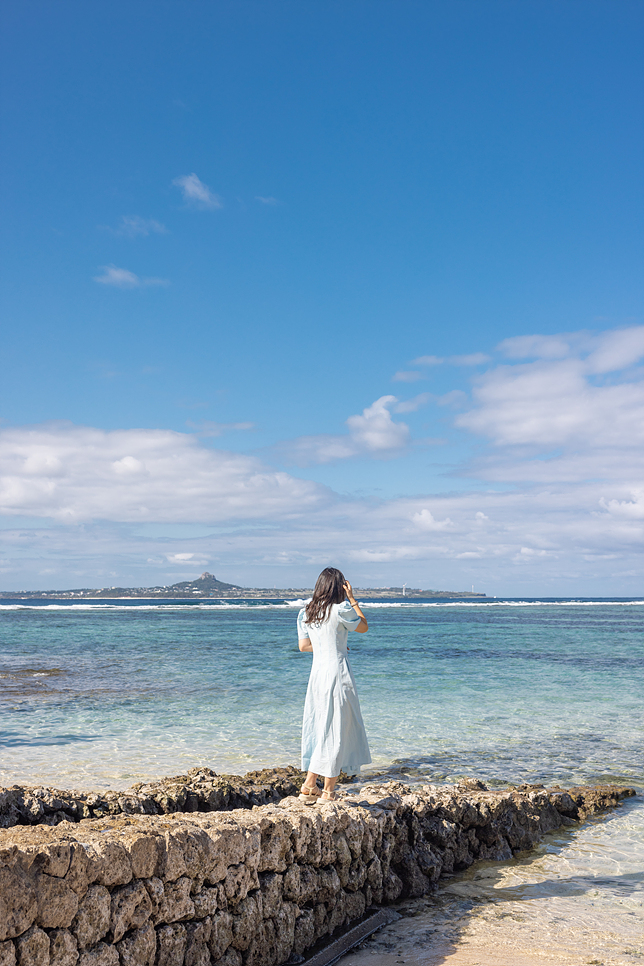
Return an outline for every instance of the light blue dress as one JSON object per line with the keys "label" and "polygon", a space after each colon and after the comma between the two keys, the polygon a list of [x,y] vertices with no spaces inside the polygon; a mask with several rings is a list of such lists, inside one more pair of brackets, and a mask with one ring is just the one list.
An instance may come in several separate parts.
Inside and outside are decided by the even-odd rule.
{"label": "light blue dress", "polygon": [[361,765],[371,763],[371,758],[354,679],[347,656],[348,631],[356,629],[360,621],[349,601],[333,605],[326,620],[321,624],[306,624],[304,607],[298,614],[298,639],[310,638],[313,649],[313,660],[305,702],[302,737],[302,770],[333,778],[343,770],[348,774],[358,774]]}

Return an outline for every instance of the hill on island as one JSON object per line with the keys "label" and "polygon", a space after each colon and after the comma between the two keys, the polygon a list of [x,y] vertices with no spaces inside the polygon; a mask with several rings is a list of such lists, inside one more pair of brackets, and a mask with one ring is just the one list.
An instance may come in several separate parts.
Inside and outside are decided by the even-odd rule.
{"label": "hill on island", "polygon": [[223,582],[219,580],[213,575],[207,572],[203,572],[200,577],[192,581],[184,581],[176,583],[168,587],[163,588],[164,590],[176,592],[177,595],[200,593],[207,595],[217,592],[231,591],[235,591],[243,589],[238,586]]}

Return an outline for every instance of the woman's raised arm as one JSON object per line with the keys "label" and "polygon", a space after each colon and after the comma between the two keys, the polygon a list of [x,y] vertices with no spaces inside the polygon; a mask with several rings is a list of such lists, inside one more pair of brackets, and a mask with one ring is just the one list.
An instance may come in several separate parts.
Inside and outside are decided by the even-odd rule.
{"label": "woman's raised arm", "polygon": [[366,633],[368,630],[368,622],[355,598],[351,585],[348,581],[345,581],[344,585],[343,585],[349,601],[351,605],[360,618],[360,622],[355,629],[357,633]]}

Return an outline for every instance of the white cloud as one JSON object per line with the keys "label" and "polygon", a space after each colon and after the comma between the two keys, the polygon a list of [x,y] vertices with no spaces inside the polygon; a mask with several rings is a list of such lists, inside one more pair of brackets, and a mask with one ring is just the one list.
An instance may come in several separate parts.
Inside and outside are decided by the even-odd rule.
{"label": "white cloud", "polygon": [[412,361],[412,365],[424,365],[429,366],[440,365],[446,362],[444,358],[431,355],[426,355],[417,358]]}
{"label": "white cloud", "polygon": [[325,463],[357,456],[367,456],[379,458],[388,458],[401,452],[408,444],[410,437],[409,427],[403,422],[395,422],[391,416],[390,407],[400,405],[396,396],[384,395],[363,410],[362,414],[350,416],[345,422],[349,430],[348,434],[335,436],[328,434],[301,437],[284,445],[283,449],[297,464]]}
{"label": "white cloud", "polygon": [[195,568],[206,566],[209,562],[209,557],[205,555],[192,552],[172,552],[164,554],[165,560],[169,563],[186,569],[193,572]]}
{"label": "white cloud", "polygon": [[532,358],[559,359],[567,357],[571,351],[570,341],[565,335],[553,336],[529,335],[509,338],[501,342],[496,348],[507,357],[515,359]]}
{"label": "white cloud", "polygon": [[131,456],[126,456],[121,459],[113,462],[112,467],[117,474],[122,475],[138,475],[147,472],[144,464],[139,460]]}
{"label": "white cloud", "polygon": [[410,383],[424,378],[422,373],[418,371],[398,371],[393,375],[393,380],[396,381]]}
{"label": "white cloud", "polygon": [[119,268],[114,265],[103,266],[104,275],[94,277],[94,281],[107,285],[123,288],[132,288],[140,286],[141,282],[139,277],[130,271],[125,269]]}
{"label": "white cloud", "polygon": [[644,519],[644,489],[638,489],[632,492],[632,499],[626,500],[621,500],[615,499],[607,500],[603,498],[598,501],[601,507],[613,516],[636,520]]}
{"label": "white cloud", "polygon": [[361,449],[373,453],[379,453],[402,449],[407,444],[410,434],[408,426],[404,423],[393,421],[388,407],[398,403],[397,397],[390,395],[385,395],[376,400],[372,405],[364,409],[362,414],[349,417],[346,421],[352,437]]}
{"label": "white cloud", "polygon": [[428,392],[421,393],[409,400],[396,402],[393,408],[395,413],[404,413],[417,411],[422,406],[434,398],[432,394]]}
{"label": "white cloud", "polygon": [[594,349],[585,361],[586,370],[590,373],[597,374],[613,372],[628,368],[639,362],[644,356],[644,325],[625,329],[607,332],[601,334]]}
{"label": "white cloud", "polygon": [[457,355],[449,357],[447,361],[453,365],[462,366],[477,366],[491,361],[491,357],[484,353],[480,352],[462,355]]}
{"label": "white cloud", "polygon": [[436,520],[429,509],[424,508],[412,515],[412,520],[420,529],[436,531],[452,528],[454,525],[449,517],[442,520]]}
{"label": "white cloud", "polygon": [[275,206],[279,205],[279,200],[271,196],[255,196],[255,200],[256,200],[265,205],[270,206]]}
{"label": "white cloud", "polygon": [[94,281],[104,285],[125,289],[129,289],[153,286],[165,286],[169,284],[168,280],[154,277],[140,277],[130,271],[111,264],[106,266],[100,266],[103,270],[103,275],[94,277]]}
{"label": "white cloud", "polygon": [[[491,442],[486,451],[481,450],[468,468],[469,476],[502,484],[528,485],[584,487],[600,480],[607,490],[598,494],[593,513],[622,522],[639,520],[644,474],[644,371],[634,368],[644,355],[644,326],[598,333],[577,332],[545,337],[533,336],[506,341],[506,355],[538,357],[534,361],[497,365],[475,380],[470,407],[455,417],[455,425]],[[621,496],[607,496],[613,487],[619,487]]]}
{"label": "white cloud", "polygon": [[104,227],[114,235],[132,238],[139,236],[148,236],[152,233],[163,234],[169,233],[169,230],[161,223],[154,219],[145,219],[139,216],[122,216],[119,225],[115,228]]}
{"label": "white cloud", "polygon": [[585,372],[596,374],[619,371],[636,364],[644,357],[644,326],[632,326],[627,328],[595,333],[584,331],[547,336],[533,335],[514,337],[503,341],[496,347],[507,357],[513,359],[530,359],[553,360],[573,357],[584,361]]}
{"label": "white cloud", "polygon": [[163,430],[133,430],[107,431],[68,424],[50,424],[32,427],[0,430],[0,512],[6,515],[30,515],[72,522],[95,519],[119,521],[214,521],[257,518],[296,514],[329,501],[329,492],[322,486],[269,469],[255,458],[202,447],[195,436]]}
{"label": "white cloud", "polygon": [[550,449],[557,447],[577,447],[577,453],[622,447],[630,452],[644,444],[644,379],[640,378],[614,385],[595,385],[588,379],[587,368],[581,359],[565,359],[496,367],[484,375],[475,385],[473,393],[475,408],[456,417],[456,425],[489,438],[498,446],[527,446]]}
{"label": "white cloud", "polygon": [[183,198],[187,205],[204,210],[209,209],[219,209],[224,206],[219,196],[212,192],[210,188],[200,180],[196,174],[191,174],[178,177],[173,180],[172,184],[178,187],[182,190]]}

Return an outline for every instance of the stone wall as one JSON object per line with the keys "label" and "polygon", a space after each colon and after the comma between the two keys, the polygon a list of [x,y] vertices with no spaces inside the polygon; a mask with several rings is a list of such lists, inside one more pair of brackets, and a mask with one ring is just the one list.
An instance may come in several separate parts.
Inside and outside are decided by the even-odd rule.
{"label": "stone wall", "polygon": [[0,830],[0,966],[211,966],[277,966],[372,907],[428,892],[443,872],[464,869],[477,859],[508,859],[514,852],[531,847],[544,833],[616,804],[633,790],[608,786],[566,790],[529,786],[490,792],[481,783],[471,782],[452,787],[411,787],[396,783],[364,787],[356,798],[346,797],[339,803],[306,806],[290,796],[275,804],[227,812],[197,812],[161,815],[123,814],[55,825],[18,826]]}

